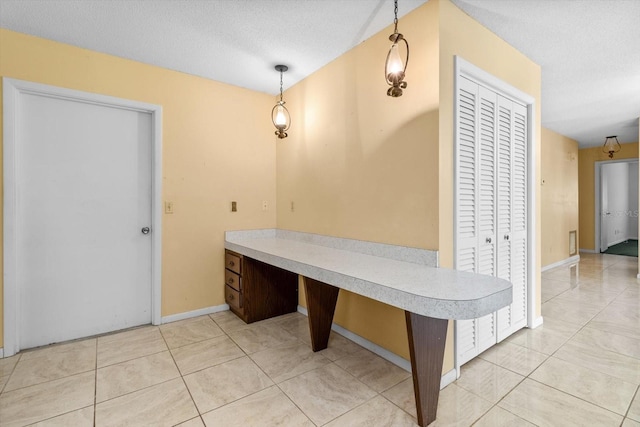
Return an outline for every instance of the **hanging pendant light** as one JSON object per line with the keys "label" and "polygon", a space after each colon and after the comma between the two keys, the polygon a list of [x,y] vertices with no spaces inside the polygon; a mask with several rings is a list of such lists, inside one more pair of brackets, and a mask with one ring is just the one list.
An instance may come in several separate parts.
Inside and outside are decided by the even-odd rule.
{"label": "hanging pendant light", "polygon": [[609,158],[613,158],[614,153],[620,152],[621,146],[617,139],[617,136],[607,136],[604,144],[602,150],[604,153],[608,153]]}
{"label": "hanging pendant light", "polygon": [[283,72],[286,72],[289,68],[285,65],[276,65],[275,70],[280,72],[280,99],[272,109],[272,121],[276,129],[275,133],[279,139],[283,139],[288,136],[287,131],[289,129],[291,121],[289,113],[284,105],[286,101],[283,101]]}
{"label": "hanging pendant light", "polygon": [[[394,33],[388,37],[392,41],[392,45],[387,55],[385,66],[385,78],[388,85],[391,86],[387,91],[387,96],[396,97],[402,96],[404,90],[407,86],[407,82],[403,81],[405,77],[405,74],[409,58],[409,46],[407,41],[397,29],[398,20],[397,16],[398,12],[398,0],[394,0]],[[402,59],[400,51],[400,42],[404,42],[406,53],[404,60]]]}

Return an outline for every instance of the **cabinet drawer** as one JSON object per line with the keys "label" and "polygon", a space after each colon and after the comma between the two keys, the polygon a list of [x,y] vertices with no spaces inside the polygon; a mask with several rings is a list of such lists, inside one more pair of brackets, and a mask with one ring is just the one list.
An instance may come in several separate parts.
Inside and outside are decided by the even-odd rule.
{"label": "cabinet drawer", "polygon": [[242,291],[241,282],[241,277],[237,274],[233,272],[226,269],[225,270],[225,284],[233,288],[237,291]]}
{"label": "cabinet drawer", "polygon": [[225,300],[229,306],[242,314],[244,311],[242,301],[242,294],[237,291],[229,286],[225,286]]}
{"label": "cabinet drawer", "polygon": [[226,251],[225,254],[225,267],[228,269],[233,271],[238,274],[241,274],[241,257],[235,254],[228,251]]}

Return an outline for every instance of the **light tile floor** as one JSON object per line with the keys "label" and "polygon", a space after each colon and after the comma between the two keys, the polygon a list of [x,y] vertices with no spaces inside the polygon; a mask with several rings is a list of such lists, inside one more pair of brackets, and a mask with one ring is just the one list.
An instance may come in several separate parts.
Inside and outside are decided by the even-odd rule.
{"label": "light tile floor", "polygon": [[[306,316],[294,313],[247,326],[229,311],[159,326],[152,326],[23,352],[11,358],[0,359],[0,426],[225,426],[416,426],[415,407],[410,374],[337,334],[332,334],[328,349],[318,353],[311,352]],[[619,256],[582,254],[580,263],[571,267],[560,267],[542,274],[542,310],[544,325],[534,330],[522,330],[463,366],[461,378],[441,391],[436,426],[640,426],[640,287],[636,279],[637,259]]]}

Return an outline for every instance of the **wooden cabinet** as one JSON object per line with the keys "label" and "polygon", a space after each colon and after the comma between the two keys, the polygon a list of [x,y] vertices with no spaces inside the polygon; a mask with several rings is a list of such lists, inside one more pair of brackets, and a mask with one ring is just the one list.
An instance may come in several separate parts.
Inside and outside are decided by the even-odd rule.
{"label": "wooden cabinet", "polygon": [[298,275],[271,265],[266,264],[226,249],[225,254],[225,301],[233,312],[247,323],[258,321],[296,311],[298,303]]}

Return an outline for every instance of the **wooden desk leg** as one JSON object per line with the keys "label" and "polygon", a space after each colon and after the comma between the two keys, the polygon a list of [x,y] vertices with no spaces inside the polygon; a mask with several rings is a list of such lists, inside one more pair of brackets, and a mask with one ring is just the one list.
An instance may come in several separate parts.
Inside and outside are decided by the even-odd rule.
{"label": "wooden desk leg", "polygon": [[305,277],[304,281],[307,307],[309,324],[313,351],[316,352],[327,348],[333,318],[339,291],[339,288]]}
{"label": "wooden desk leg", "polygon": [[433,422],[436,418],[442,371],[443,361],[446,339],[448,320],[428,317],[405,311],[410,350],[410,354],[417,412],[419,425],[423,427]]}

